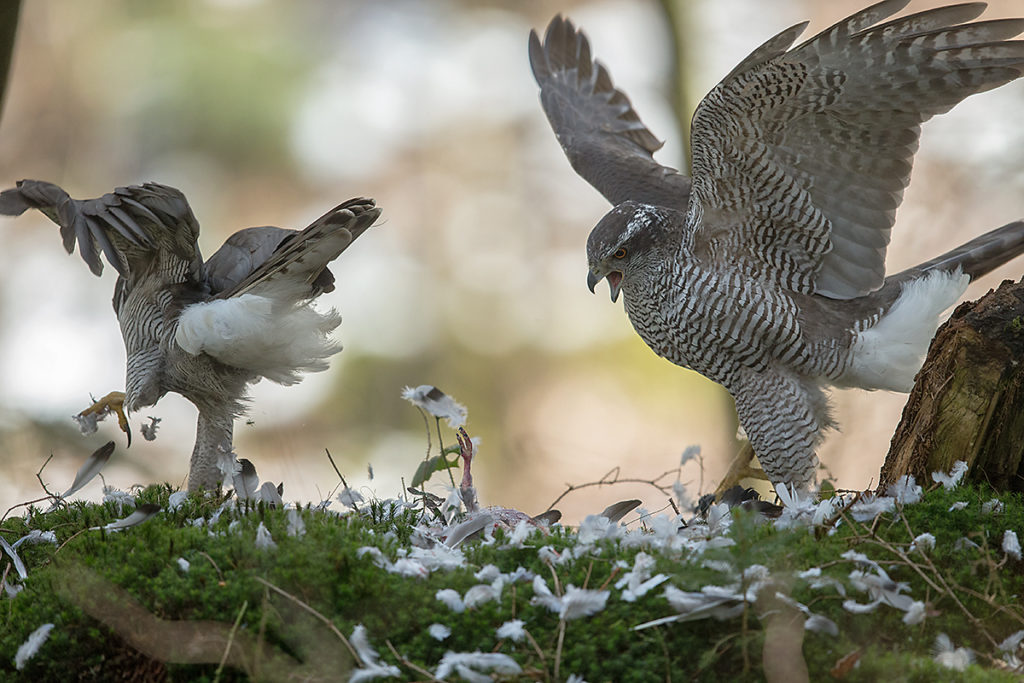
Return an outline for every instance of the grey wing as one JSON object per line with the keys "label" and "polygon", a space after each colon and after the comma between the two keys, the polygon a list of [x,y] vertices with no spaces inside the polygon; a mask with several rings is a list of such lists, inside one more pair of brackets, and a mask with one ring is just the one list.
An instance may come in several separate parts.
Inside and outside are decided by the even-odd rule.
{"label": "grey wing", "polygon": [[208,278],[213,295],[233,288],[269,259],[287,237],[298,234],[299,231],[271,226],[263,226],[240,230],[231,235],[220,248],[205,263]]}
{"label": "grey wing", "polygon": [[560,144],[574,169],[614,205],[630,199],[641,202],[685,210],[690,185],[688,177],[655,162],[652,154],[663,145],[645,126],[623,92],[615,88],[606,67],[592,60],[588,38],[567,19],[557,15],[547,27],[543,45],[535,31],[530,31],[529,56],[535,78],[541,89],[542,106]]}
{"label": "grey wing", "polygon": [[17,182],[17,187],[0,193],[0,214],[18,215],[31,208],[39,210],[59,226],[65,249],[71,254],[77,242],[82,257],[96,276],[102,273],[101,253],[129,284],[153,271],[154,261],[158,262],[157,272],[179,271],[197,281],[201,276],[202,263],[197,243],[199,226],[185,198],[178,189],[153,183],[120,188],[99,198],[84,200],[73,199],[61,188],[51,183],[31,180]]}
{"label": "grey wing", "polygon": [[878,24],[904,7],[908,0],[885,0],[848,18],[791,50],[787,50],[806,24],[779,33],[750,55],[702,101],[693,118],[693,189],[688,210],[688,228],[696,254],[714,261],[741,262],[747,270],[790,290],[849,299],[877,290],[885,277],[884,259],[895,214],[908,182],[922,122],[946,111],[971,94],[991,89],[1019,77],[1024,69],[1024,42],[1007,40],[1024,30],[1024,19],[971,22],[986,6],[978,3],[942,7]]}
{"label": "grey wing", "polygon": [[355,198],[338,205],[300,232],[278,228],[253,228],[234,234],[207,264],[210,275],[221,278],[221,282],[235,281],[216,294],[216,298],[229,298],[248,293],[263,294],[272,289],[280,293],[283,288],[295,300],[308,299],[333,289],[333,277],[326,266],[377,220],[380,212],[372,199]]}

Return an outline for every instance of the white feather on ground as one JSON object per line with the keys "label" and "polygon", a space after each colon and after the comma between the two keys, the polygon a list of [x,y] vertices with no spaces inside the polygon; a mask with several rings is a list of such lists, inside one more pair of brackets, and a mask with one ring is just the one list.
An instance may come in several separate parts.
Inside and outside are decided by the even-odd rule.
{"label": "white feather on ground", "polygon": [[899,297],[887,314],[873,327],[858,334],[852,346],[852,364],[836,385],[906,392],[910,390],[939,324],[939,316],[956,302],[967,288],[969,277],[957,270],[953,272],[934,271],[905,285]]}
{"label": "white feather on ground", "polygon": [[[341,323],[341,315],[333,308],[323,314],[314,308],[311,301],[297,295],[295,284],[282,283],[277,287],[261,287],[259,294],[250,293],[235,297],[199,303],[186,307],[179,318],[175,341],[182,349],[194,355],[204,352],[228,365],[250,370],[272,381],[289,386],[301,380],[300,373],[322,371],[328,368],[327,358],[341,350],[343,346],[328,335]],[[308,285],[299,286],[308,293]]]}

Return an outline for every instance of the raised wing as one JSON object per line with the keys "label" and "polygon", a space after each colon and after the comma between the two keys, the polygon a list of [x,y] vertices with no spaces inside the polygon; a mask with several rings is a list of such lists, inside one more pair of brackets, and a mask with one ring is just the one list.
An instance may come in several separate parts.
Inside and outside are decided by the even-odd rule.
{"label": "raised wing", "polygon": [[212,293],[216,294],[232,289],[270,258],[285,239],[298,233],[300,231],[270,226],[245,228],[232,234],[225,242],[205,263]]}
{"label": "raised wing", "polygon": [[654,161],[652,154],[663,145],[644,125],[625,94],[615,88],[605,67],[592,60],[588,38],[567,19],[557,16],[547,26],[543,46],[535,30],[530,32],[529,55],[535,79],[540,86],[542,106],[560,144],[574,169],[614,205],[630,199],[636,201],[685,210],[690,184],[685,176]]}
{"label": "raised wing", "polygon": [[[284,230],[279,228],[254,228],[234,234],[207,264],[211,279],[225,278],[229,272],[236,283],[217,293],[216,298],[230,298],[247,293],[262,294],[271,289],[275,290],[274,298],[279,298],[282,287],[293,299],[311,298],[324,291],[332,291],[334,278],[326,266],[377,220],[380,212],[372,199],[355,198],[338,205],[301,231]],[[242,277],[236,279],[246,268],[252,269]],[[271,250],[266,247],[276,242]]]}
{"label": "raised wing", "polygon": [[177,189],[153,183],[120,188],[99,198],[84,200],[73,199],[61,188],[51,183],[32,180],[21,180],[16,187],[0,193],[0,214],[19,215],[31,208],[39,210],[59,226],[65,249],[71,254],[77,241],[80,254],[95,275],[101,275],[103,267],[99,253],[130,283],[150,272],[155,260],[164,259],[158,270],[164,272],[176,265],[168,260],[181,262],[174,269],[197,280],[201,274],[202,262],[197,243],[199,226],[183,194]]}
{"label": "raised wing", "polygon": [[978,2],[939,8],[878,24],[904,7],[908,0],[886,0],[855,14],[787,52],[805,24],[781,32],[751,54],[704,99],[693,116],[692,135],[694,176],[687,225],[696,255],[709,260],[741,264],[749,272],[795,291],[846,299],[869,293],[883,284],[885,254],[896,212],[908,183],[922,121],[945,112],[966,97],[1012,81],[1024,72],[1024,42],[1007,40],[1024,31],[1024,19],[1011,19],[966,23],[980,15],[986,5]]}

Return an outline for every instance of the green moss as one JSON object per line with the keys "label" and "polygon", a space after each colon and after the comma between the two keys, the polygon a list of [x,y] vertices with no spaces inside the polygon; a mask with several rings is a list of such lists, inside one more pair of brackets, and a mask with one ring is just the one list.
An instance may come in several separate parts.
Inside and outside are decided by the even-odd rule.
{"label": "green moss", "polygon": [[[761,680],[764,632],[755,603],[741,617],[677,622],[638,631],[633,626],[674,613],[659,587],[635,602],[626,602],[614,586],[640,550],[607,539],[570,561],[546,565],[536,551],[543,544],[562,556],[576,548],[576,536],[563,530],[533,536],[524,548],[503,548],[504,534],[493,544],[465,544],[466,566],[413,579],[384,571],[358,550],[373,545],[393,561],[408,548],[416,513],[379,502],[365,506],[365,514],[337,515],[308,508],[300,511],[307,532],[289,537],[287,512],[254,503],[223,512],[214,524],[193,525],[192,519],[213,520],[221,501],[188,499],[180,508],[122,532],[86,531],[129,514],[112,504],[78,504],[3,522],[0,532],[11,543],[33,529],[55,532],[60,544],[21,545],[19,552],[30,572],[21,595],[0,599],[0,679],[57,680],[74,670],[86,681],[166,675],[169,680],[242,680],[275,677],[252,662],[217,673],[217,664],[166,663],[152,660],[84,611],[84,566],[109,585],[121,588],[149,614],[161,620],[210,621],[229,629],[238,618],[238,633],[261,643],[296,672],[343,677],[351,660],[339,638],[306,605],[348,637],[358,623],[364,625],[383,662],[403,666],[403,675],[416,675],[390,652],[388,643],[414,665],[432,671],[446,652],[498,651],[514,657],[529,679],[553,675],[557,660],[561,679],[575,672],[590,681],[641,681],[697,678],[708,681]],[[1021,628],[1022,563],[1006,558],[1000,548],[1004,529],[1024,529],[1024,505],[1018,495],[1002,495],[1003,511],[986,514],[981,507],[994,494],[974,487],[930,492],[923,501],[863,525],[844,515],[830,530],[781,530],[751,514],[735,511],[728,545],[696,553],[647,551],[672,585],[687,591],[733,583],[744,569],[760,564],[769,570],[775,588],[838,624],[839,637],[806,632],[802,650],[813,679],[822,679],[845,654],[861,651],[860,664],[844,680],[1012,680],[1010,673],[977,665],[960,675],[937,667],[930,653],[938,633],[947,633],[955,644],[998,659],[994,644]],[[450,587],[462,594],[480,582],[473,574],[488,563],[507,573],[522,567],[542,577],[549,587],[573,585],[612,591],[604,611],[562,624],[548,608],[529,604],[534,591],[529,580],[504,585],[500,599],[455,614],[435,598],[437,591]],[[882,565],[894,581],[907,583],[906,594],[929,604],[929,618],[916,627],[903,624],[904,612],[884,605],[869,614],[852,614],[841,606],[846,597],[867,603],[867,596],[848,587],[853,562],[840,556],[851,549]],[[48,641],[21,673],[13,669],[14,652],[30,633],[42,623],[56,624]],[[797,574],[812,566],[848,586],[845,598],[833,588],[813,589]],[[534,642],[499,641],[494,629],[512,618],[522,619]],[[168,506],[169,486],[154,486],[138,493],[137,500]],[[936,547],[925,555],[908,549],[913,538],[924,531],[935,535]],[[270,531],[277,548],[257,549],[254,543],[261,522]],[[448,625],[452,636],[440,643],[426,632],[433,622]],[[967,500],[966,509],[950,514],[950,505]],[[956,548],[965,536],[978,547]],[[191,563],[187,573],[178,566],[179,557]],[[301,605],[261,581],[290,593]]]}

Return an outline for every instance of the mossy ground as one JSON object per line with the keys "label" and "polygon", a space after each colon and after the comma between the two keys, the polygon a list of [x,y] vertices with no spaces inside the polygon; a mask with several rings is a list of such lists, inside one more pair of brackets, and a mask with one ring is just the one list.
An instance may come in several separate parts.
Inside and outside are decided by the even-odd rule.
{"label": "mossy ground", "polygon": [[[399,665],[402,680],[426,680],[446,652],[505,652],[524,670],[506,680],[557,680],[576,673],[591,683],[670,680],[734,681],[763,680],[764,613],[754,603],[739,617],[678,622],[636,631],[633,626],[675,613],[658,587],[634,602],[625,602],[614,584],[641,549],[656,557],[654,572],[668,574],[670,584],[687,591],[732,581],[721,568],[768,567],[778,589],[838,625],[839,636],[807,631],[801,649],[813,680],[823,680],[844,656],[859,650],[858,664],[842,676],[849,681],[1019,680],[1000,661],[996,643],[1024,627],[1024,564],[1006,556],[999,546],[1006,528],[1024,536],[1024,505],[1019,495],[1001,495],[1002,511],[983,513],[982,504],[996,496],[979,487],[932,491],[920,502],[860,524],[845,515],[832,533],[804,528],[781,530],[739,510],[728,533],[733,545],[704,551],[661,552],[606,539],[571,562],[549,564],[537,551],[543,545],[560,552],[577,545],[577,535],[564,530],[532,535],[523,547],[509,547],[499,530],[494,543],[466,542],[464,567],[412,578],[385,571],[357,550],[375,545],[393,560],[407,544],[416,522],[416,511],[392,512],[385,504],[342,516],[316,509],[301,509],[305,534],[289,536],[287,511],[260,504],[240,504],[213,523],[196,526],[195,519],[211,520],[221,501],[189,499],[175,511],[168,511],[169,486],[152,486],[136,494],[137,503],[157,503],[165,509],[143,524],[118,532],[87,530],[127,515],[114,504],[75,503],[46,514],[37,511],[2,522],[0,533],[10,543],[34,529],[55,532],[59,543],[23,544],[18,550],[29,572],[23,591],[14,598],[0,597],[0,680],[276,680],[283,670],[305,680],[347,680],[354,661],[340,637],[319,618],[325,616],[344,637],[363,624],[383,663]],[[145,655],[83,609],[108,602],[110,611],[129,611],[116,586],[156,619],[186,622],[209,621],[222,633],[230,631],[237,647],[256,643],[264,653],[229,665],[166,663]],[[522,567],[540,576],[556,591],[568,585],[612,591],[605,608],[592,616],[565,622],[542,605],[530,605],[533,589],[529,580],[506,585],[499,599],[455,614],[434,596],[442,588],[464,591],[481,583],[473,574],[488,563],[507,573]],[[834,589],[814,589],[795,575],[813,566],[845,583],[855,563],[840,556],[852,549],[882,565],[894,581],[909,583],[908,594],[928,604],[928,618],[918,625],[905,625],[902,611],[883,605],[870,614],[850,614]],[[940,667],[931,652],[939,632],[976,653],[975,663],[962,673]],[[56,624],[47,641],[21,672],[13,667],[15,652],[28,635],[44,622]],[[510,619],[522,619],[530,638],[517,642],[497,638],[496,628]],[[925,531],[935,535],[935,548],[925,554],[908,550],[913,537]],[[269,530],[277,548],[261,549],[254,543],[260,522]],[[434,622],[448,625],[452,634],[441,643],[427,632]],[[968,501],[966,509],[949,512],[955,501]],[[850,592],[848,597],[867,603],[867,595]],[[179,557],[190,562],[188,572],[179,567]],[[962,547],[965,536],[978,547]]]}

